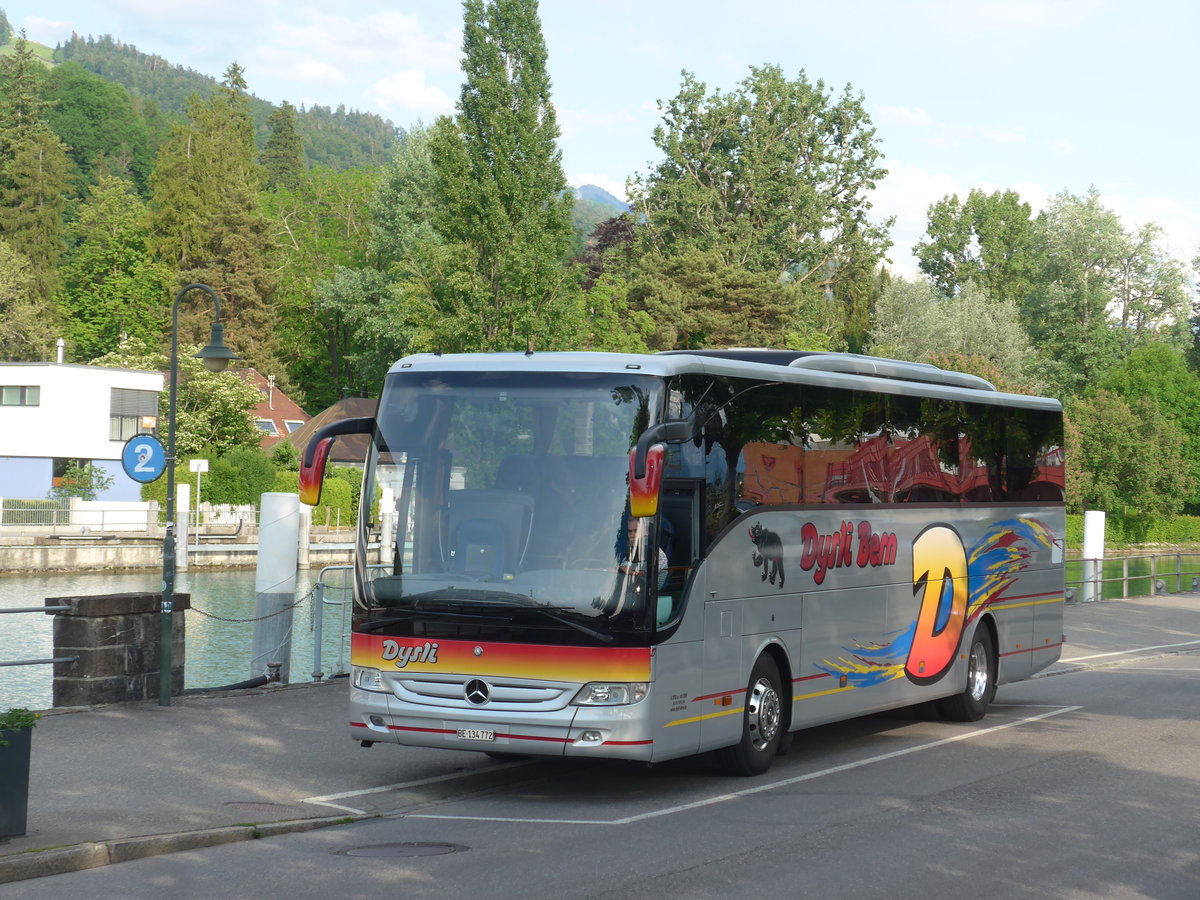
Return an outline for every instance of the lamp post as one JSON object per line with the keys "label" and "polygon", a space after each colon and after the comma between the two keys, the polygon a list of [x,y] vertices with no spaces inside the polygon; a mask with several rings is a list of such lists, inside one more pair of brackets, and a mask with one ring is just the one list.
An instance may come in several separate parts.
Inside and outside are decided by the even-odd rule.
{"label": "lamp post", "polygon": [[219,297],[212,288],[203,284],[193,283],[182,288],[174,298],[172,318],[168,420],[168,442],[165,458],[167,481],[167,521],[164,539],[160,644],[160,673],[159,706],[171,706],[171,684],[174,590],[176,571],[175,500],[175,445],[178,355],[178,320],[181,301],[191,290],[201,290],[208,294],[214,304],[215,316],[211,324],[210,341],[196,356],[201,359],[208,371],[222,372],[232,359],[240,359],[224,344]]}

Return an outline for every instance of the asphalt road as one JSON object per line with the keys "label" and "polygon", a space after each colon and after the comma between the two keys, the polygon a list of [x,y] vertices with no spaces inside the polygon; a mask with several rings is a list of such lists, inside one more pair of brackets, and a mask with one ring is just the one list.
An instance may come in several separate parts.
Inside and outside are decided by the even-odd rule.
{"label": "asphalt road", "polygon": [[717,774],[708,756],[653,767],[537,760],[506,762],[405,781],[405,751],[380,745],[362,754],[396,753],[397,782],[308,800],[347,810],[384,812],[379,818],[339,827],[165,856],[0,886],[0,897],[245,898],[423,897],[438,898],[728,897],[909,898],[1200,898],[1200,651],[1146,657],[1114,657],[1104,665],[1002,687],[989,717],[973,725],[927,721],[905,713],[870,717],[799,733],[791,753],[758,779],[733,779]]}

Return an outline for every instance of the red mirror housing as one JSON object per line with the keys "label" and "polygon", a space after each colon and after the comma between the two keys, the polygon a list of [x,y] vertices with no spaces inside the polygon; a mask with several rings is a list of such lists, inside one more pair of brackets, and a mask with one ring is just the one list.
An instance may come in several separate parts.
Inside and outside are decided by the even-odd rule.
{"label": "red mirror housing", "polygon": [[666,447],[662,444],[657,444],[648,448],[646,452],[644,475],[639,478],[636,474],[636,461],[637,449],[630,452],[629,486],[630,490],[630,513],[632,517],[638,518],[654,516],[657,512],[666,452]]}

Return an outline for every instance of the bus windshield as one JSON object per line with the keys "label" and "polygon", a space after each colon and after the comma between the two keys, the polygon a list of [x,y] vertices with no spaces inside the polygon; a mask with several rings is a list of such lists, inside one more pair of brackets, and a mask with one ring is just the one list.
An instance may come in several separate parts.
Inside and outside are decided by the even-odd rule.
{"label": "bus windshield", "polygon": [[395,635],[559,644],[646,644],[654,623],[647,596],[657,596],[658,560],[655,521],[628,518],[628,452],[661,407],[661,381],[653,376],[614,373],[470,372],[391,374],[380,401],[375,438],[365,469],[359,551],[378,543],[379,552],[357,553],[359,600],[355,630]]}

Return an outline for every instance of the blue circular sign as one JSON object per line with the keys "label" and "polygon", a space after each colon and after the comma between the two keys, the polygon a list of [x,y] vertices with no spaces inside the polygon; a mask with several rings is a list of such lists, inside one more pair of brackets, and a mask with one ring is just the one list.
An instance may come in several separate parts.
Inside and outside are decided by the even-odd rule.
{"label": "blue circular sign", "polygon": [[161,476],[165,470],[165,449],[156,437],[146,434],[138,434],[127,441],[122,452],[122,463],[125,473],[134,480],[143,483],[153,482]]}

